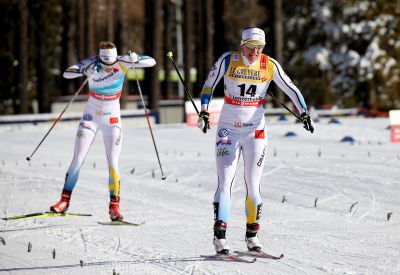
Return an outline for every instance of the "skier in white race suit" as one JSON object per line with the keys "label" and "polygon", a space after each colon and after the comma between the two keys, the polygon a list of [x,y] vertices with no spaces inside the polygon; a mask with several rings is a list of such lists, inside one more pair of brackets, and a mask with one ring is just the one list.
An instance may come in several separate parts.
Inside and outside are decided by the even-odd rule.
{"label": "skier in white race suit", "polygon": [[262,209],[262,201],[260,193],[260,182],[263,170],[266,153],[267,141],[267,134],[264,116],[264,103],[269,83],[273,81],[289,96],[301,116],[305,129],[312,133],[314,129],[313,123],[307,111],[307,106],[301,93],[282,69],[279,63],[272,58],[262,53],[265,43],[265,32],[258,28],[253,27],[243,30],[240,50],[227,52],[222,55],[213,66],[203,87],[201,94],[201,110],[197,125],[205,134],[209,128],[209,114],[207,110],[214,90],[219,81],[224,77],[224,102],[218,122],[215,149],[218,180],[218,186],[214,198],[214,236],[213,241],[217,254],[228,254],[230,249],[225,238],[231,204],[231,192],[234,182],[237,165],[241,154],[243,154],[244,170],[244,180],[247,192],[245,203],[246,223],[246,233],[245,240],[249,251],[262,251],[262,246],[257,234],[260,229],[260,221]]}
{"label": "skier in white race suit", "polygon": [[122,142],[122,129],[119,98],[120,98],[124,81],[125,75],[130,68],[137,67],[151,67],[155,65],[155,60],[148,56],[140,56],[132,52],[128,55],[119,56],[115,45],[112,42],[104,41],[99,44],[99,52],[98,56],[92,56],[84,59],[69,68],[64,72],[63,76],[68,79],[76,78],[84,75],[88,78],[89,94],[89,98],[78,127],[75,143],[74,156],[66,174],[65,183],[62,192],[60,201],[56,204],[50,207],[50,211],[60,213],[66,212],[69,206],[72,191],[76,184],[78,179],[80,169],[90,148],[98,131],[102,131],[108,164],[109,176],[108,184],[110,197],[109,212],[111,220],[116,221],[123,219],[119,206],[120,202],[120,184],[119,159]]}

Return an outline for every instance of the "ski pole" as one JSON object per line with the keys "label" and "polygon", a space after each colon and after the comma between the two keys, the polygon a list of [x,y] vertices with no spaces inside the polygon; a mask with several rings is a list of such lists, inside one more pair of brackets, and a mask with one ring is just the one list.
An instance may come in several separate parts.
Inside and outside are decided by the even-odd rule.
{"label": "ski pole", "polygon": [[155,150],[158,161],[160,168],[162,176],[162,180],[165,180],[166,178],[163,171],[159,155],[155,141],[151,126],[149,118],[148,113],[143,97],[140,84],[139,84],[137,71],[133,61],[132,60],[132,64],[138,89],[141,99],[142,103],[145,113],[146,118],[150,132]]}
{"label": "ski pole", "polygon": [[75,99],[82,90],[87,82],[88,82],[89,78],[86,78],[76,92],[73,97],[64,109],[60,114],[51,127],[40,142],[30,156],[26,158],[28,162],[29,161],[30,161],[32,157],[41,145],[48,135],[52,130],[56,124],[60,121],[61,116],[62,116],[69,106]]}
{"label": "ski pole", "polygon": [[291,110],[285,105],[281,102],[271,93],[269,92],[271,91],[267,91],[268,94],[278,103],[287,110],[293,115],[301,122],[303,122],[301,118]]}
{"label": "ski pole", "polygon": [[173,59],[173,54],[171,51],[167,53],[167,55],[170,59],[172,62],[180,80],[183,86],[186,93],[190,99],[196,111],[197,115],[199,115],[199,112],[195,104],[191,95],[186,87],[186,86],[182,77]]}

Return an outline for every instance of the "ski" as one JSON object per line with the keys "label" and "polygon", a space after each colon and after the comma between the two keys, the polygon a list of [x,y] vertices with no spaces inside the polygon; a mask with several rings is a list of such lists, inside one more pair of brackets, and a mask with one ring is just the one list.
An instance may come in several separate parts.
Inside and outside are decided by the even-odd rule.
{"label": "ski", "polygon": [[253,256],[258,258],[262,258],[275,260],[279,260],[283,258],[284,256],[284,254],[280,254],[280,256],[275,256],[262,251],[259,252],[255,251],[235,251],[233,252],[239,255],[246,256]]}
{"label": "ski", "polygon": [[14,220],[28,218],[34,218],[53,217],[58,217],[63,216],[61,217],[70,216],[93,216],[90,214],[70,213],[62,213],[44,212],[38,212],[36,213],[32,213],[23,215],[19,215],[15,216],[7,217],[2,218],[2,220]]}
{"label": "ski", "polygon": [[204,258],[204,260],[221,261],[239,262],[246,263],[253,263],[257,261],[257,258],[249,258],[238,255],[228,254],[216,254],[214,255],[202,255],[200,256]]}
{"label": "ski", "polygon": [[105,225],[122,225],[135,226],[139,226],[145,224],[145,221],[140,222],[136,223],[129,222],[125,221],[109,221],[107,222],[98,222],[98,224]]}

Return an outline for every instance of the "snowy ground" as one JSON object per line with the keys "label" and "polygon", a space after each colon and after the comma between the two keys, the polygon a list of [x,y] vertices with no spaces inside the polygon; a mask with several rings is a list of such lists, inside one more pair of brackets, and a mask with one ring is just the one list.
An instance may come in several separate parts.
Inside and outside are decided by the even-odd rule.
{"label": "snowy ground", "polygon": [[[29,219],[10,221],[0,220],[0,237],[4,238],[6,245],[0,244],[0,274],[112,274],[114,269],[118,274],[400,274],[400,144],[390,144],[389,119],[340,118],[341,124],[329,124],[327,119],[321,119],[314,134],[307,133],[298,123],[270,121],[268,128],[269,141],[266,165],[262,179],[262,194],[264,201],[261,238],[266,252],[276,255],[284,253],[285,257],[278,261],[263,259],[251,264],[205,260],[201,255],[213,255],[212,234],[213,217],[212,203],[217,181],[214,160],[214,142],[215,128],[207,135],[183,125],[165,125],[153,126],[157,144],[167,181],[162,181],[148,128],[125,126],[123,150],[120,163],[122,176],[121,192],[123,213],[127,221],[145,221],[144,225],[137,227],[102,226],[96,222],[108,220],[108,179],[102,135],[98,135],[81,170],[79,182],[74,191],[69,212],[92,213],[92,217],[61,217]],[[45,211],[59,199],[66,170],[72,157],[77,122],[57,125],[29,164],[26,160],[48,129],[49,125],[10,126],[0,127],[0,217]],[[232,193],[233,203],[227,238],[233,250],[246,250],[244,239],[245,234],[243,167],[241,161],[237,174],[235,186]],[[355,137],[355,144],[339,142],[346,134]],[[297,133],[297,137],[283,137],[289,130]],[[32,252],[27,252],[28,242],[32,243]],[[56,248],[56,259],[52,257],[52,250]],[[281,203],[284,195],[287,202]],[[393,213],[388,221],[388,212]]]}

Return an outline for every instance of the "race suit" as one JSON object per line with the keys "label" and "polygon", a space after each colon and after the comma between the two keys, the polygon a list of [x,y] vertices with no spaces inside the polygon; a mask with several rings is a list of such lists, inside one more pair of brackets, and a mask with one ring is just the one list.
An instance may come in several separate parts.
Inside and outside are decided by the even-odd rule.
{"label": "race suit", "polygon": [[[71,192],[76,185],[80,169],[95,137],[98,130],[102,130],[108,163],[109,173],[109,190],[110,196],[119,196],[120,185],[119,158],[121,150],[122,138],[122,129],[119,98],[121,95],[124,79],[128,69],[133,68],[130,55],[125,56],[118,56],[117,61],[111,65],[106,65],[100,62],[96,56],[89,57],[70,67],[64,72],[63,76],[68,79],[75,78],[84,75],[85,70],[96,68],[98,72],[89,77],[88,83],[89,89],[89,98],[78,127],[75,143],[74,156],[67,172],[64,186],[64,190]],[[150,67],[155,65],[155,60],[147,56],[141,56],[138,62],[133,64],[136,67]]]}
{"label": "race suit", "polygon": [[218,186],[214,198],[214,219],[227,223],[231,204],[231,193],[235,177],[236,168],[241,154],[243,154],[244,170],[244,180],[247,192],[245,203],[246,221],[250,224],[259,223],[262,210],[262,201],[260,193],[260,183],[266,155],[267,141],[267,135],[264,116],[264,105],[266,94],[269,85],[272,80],[290,97],[300,114],[306,111],[307,107],[303,97],[299,90],[285,73],[278,62],[265,54],[261,54],[260,58],[250,65],[247,60],[238,50],[224,53],[213,66],[203,87],[201,94],[202,110],[206,110],[215,88],[219,81],[224,77],[224,103],[221,111],[217,129],[215,151],[218,180]]}

